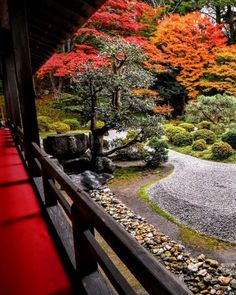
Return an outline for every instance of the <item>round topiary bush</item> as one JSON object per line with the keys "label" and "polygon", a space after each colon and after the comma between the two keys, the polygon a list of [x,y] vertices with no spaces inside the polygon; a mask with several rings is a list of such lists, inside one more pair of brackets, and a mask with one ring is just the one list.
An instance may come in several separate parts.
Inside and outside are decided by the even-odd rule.
{"label": "round topiary bush", "polygon": [[174,135],[173,135],[172,139],[172,143],[176,146],[184,146],[191,145],[192,143],[192,135],[188,132],[185,130],[183,132],[179,132]]}
{"label": "round topiary bush", "polygon": [[182,123],[178,125],[180,126],[179,127],[183,128],[187,131],[189,132],[194,131],[194,125],[190,123]]}
{"label": "round topiary bush", "polygon": [[172,141],[173,136],[178,133],[187,131],[183,128],[175,126],[171,124],[166,124],[164,127],[165,135],[168,137],[169,141]]}
{"label": "round topiary bush", "polygon": [[39,131],[43,132],[45,131],[49,131],[50,127],[49,129],[50,124],[52,121],[50,117],[46,116],[39,116],[37,117],[38,123],[38,127]]}
{"label": "round topiary bush", "polygon": [[222,137],[222,141],[225,142],[226,142],[231,145],[232,148],[236,149],[236,127],[235,129],[231,129],[223,134]]}
{"label": "round topiary bush", "polygon": [[211,149],[214,158],[220,160],[226,159],[231,156],[234,152],[232,147],[228,143],[220,142],[216,142],[218,143],[214,143]]}
{"label": "round topiary bush", "polygon": [[79,129],[80,125],[80,122],[76,119],[67,119],[63,120],[64,121],[62,122],[68,125],[69,125],[71,130],[75,130]]}
{"label": "round topiary bush", "polygon": [[205,140],[203,139],[199,139],[195,141],[194,141],[192,145],[192,150],[197,151],[202,151],[207,149],[207,144]]}
{"label": "round topiary bush", "polygon": [[70,127],[69,125],[62,122],[55,122],[51,124],[50,125],[50,129],[54,130],[59,134],[65,133],[69,131],[70,131]]}
{"label": "round topiary bush", "polygon": [[206,129],[201,129],[196,131],[195,130],[193,137],[194,135],[194,140],[203,139],[205,140],[207,144],[213,144],[215,142],[216,138],[216,136],[214,132],[210,130]]}
{"label": "round topiary bush", "polygon": [[208,129],[208,130],[212,129],[212,123],[208,121],[203,121],[201,122],[197,125],[198,130],[199,129]]}

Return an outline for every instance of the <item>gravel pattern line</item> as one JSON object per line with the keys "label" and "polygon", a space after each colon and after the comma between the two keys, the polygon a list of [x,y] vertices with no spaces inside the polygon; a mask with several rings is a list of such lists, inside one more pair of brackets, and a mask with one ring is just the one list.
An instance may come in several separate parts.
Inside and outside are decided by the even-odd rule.
{"label": "gravel pattern line", "polygon": [[183,224],[209,236],[236,243],[236,233],[235,229],[236,225],[236,164],[217,163],[199,159],[170,150],[169,153],[169,163],[173,164],[175,168],[172,174],[166,178],[155,184],[148,190],[148,194],[151,200],[166,212],[170,214]]}

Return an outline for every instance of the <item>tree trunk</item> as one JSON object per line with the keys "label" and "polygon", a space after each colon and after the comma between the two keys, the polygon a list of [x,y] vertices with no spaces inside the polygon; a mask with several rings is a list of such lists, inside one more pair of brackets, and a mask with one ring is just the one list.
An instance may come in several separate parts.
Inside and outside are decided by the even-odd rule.
{"label": "tree trunk", "polygon": [[52,73],[50,71],[49,75],[51,83],[53,94],[54,98],[57,99],[58,99],[58,93],[54,77]]}
{"label": "tree trunk", "polygon": [[103,151],[104,143],[104,137],[107,133],[109,129],[107,125],[106,125],[99,129],[97,129],[97,128],[90,133],[92,133],[91,144],[92,162],[93,166],[95,166],[97,157],[100,157],[104,155],[104,149]]}
{"label": "tree trunk", "polygon": [[229,28],[230,42],[231,44],[235,44],[236,42],[235,38],[234,21],[233,13],[231,5],[227,5],[227,14],[226,12],[227,18],[227,23],[229,24]]}
{"label": "tree trunk", "polygon": [[216,23],[221,24],[221,13],[220,6],[216,6],[215,8],[216,12]]}
{"label": "tree trunk", "polygon": [[102,156],[103,152],[103,149],[104,135],[99,134],[96,130],[95,132],[92,133],[92,145],[91,149],[92,155],[92,162],[93,166],[95,165],[97,157]]}
{"label": "tree trunk", "polygon": [[112,97],[112,106],[113,106],[118,109],[121,105],[121,93],[118,89],[117,91],[113,92]]}

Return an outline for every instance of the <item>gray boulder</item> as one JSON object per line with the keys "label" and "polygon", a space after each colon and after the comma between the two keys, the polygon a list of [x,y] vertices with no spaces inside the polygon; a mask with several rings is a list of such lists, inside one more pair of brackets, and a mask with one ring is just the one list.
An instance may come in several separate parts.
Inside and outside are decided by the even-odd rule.
{"label": "gray boulder", "polygon": [[113,176],[107,173],[98,174],[94,172],[88,170],[80,174],[74,174],[70,175],[70,177],[74,183],[78,188],[78,189],[87,191],[91,190],[98,189],[102,188],[107,182],[109,180],[113,178]]}
{"label": "gray boulder", "polygon": [[89,146],[89,137],[85,134],[61,134],[59,135],[49,136],[45,139],[43,141],[43,145],[45,150],[48,154],[52,155],[60,160],[63,159],[72,159],[78,157],[82,155],[88,150]]}
{"label": "gray boulder", "polygon": [[95,168],[95,170],[99,173],[113,173],[115,169],[115,166],[113,162],[109,158],[105,157],[98,157],[96,161]]}

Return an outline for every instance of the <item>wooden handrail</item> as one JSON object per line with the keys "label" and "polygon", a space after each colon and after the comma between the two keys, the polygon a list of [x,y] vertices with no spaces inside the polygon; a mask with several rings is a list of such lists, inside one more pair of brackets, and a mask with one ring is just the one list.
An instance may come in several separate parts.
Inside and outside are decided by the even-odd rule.
{"label": "wooden handrail", "polygon": [[[41,164],[43,173],[48,176],[44,181],[51,198],[55,198],[61,204],[69,218],[72,220],[72,225],[78,232],[74,233],[80,236],[79,244],[82,238],[84,244],[79,246],[75,244],[75,247],[82,247],[85,251],[89,251],[87,255],[92,255],[89,259],[91,263],[98,262],[105,271],[111,271],[110,276],[111,282],[117,290],[119,294],[135,294],[128,291],[130,287],[122,276],[118,275],[118,271],[113,265],[104,251],[100,248],[93,237],[93,227],[99,232],[104,239],[126,265],[141,284],[150,294],[160,294],[183,295],[192,294],[188,288],[178,279],[167,270],[145,249],[97,204],[91,199],[87,193],[77,188],[68,175],[61,170],[36,143],[32,143],[32,149],[34,156]],[[71,200],[72,204],[72,209],[64,199],[63,196],[54,183],[55,180],[67,194]],[[83,267],[89,267],[82,264],[84,259],[86,261],[85,257],[77,257],[79,272],[83,274]],[[80,224],[73,224],[73,215],[75,212]],[[75,249],[76,255],[85,255],[87,253],[81,253]],[[45,195],[45,199],[50,196]],[[85,225],[81,229],[81,224]],[[117,281],[115,274],[117,271]],[[73,237],[77,240],[77,236]],[[85,244],[87,248],[83,248]]]}

